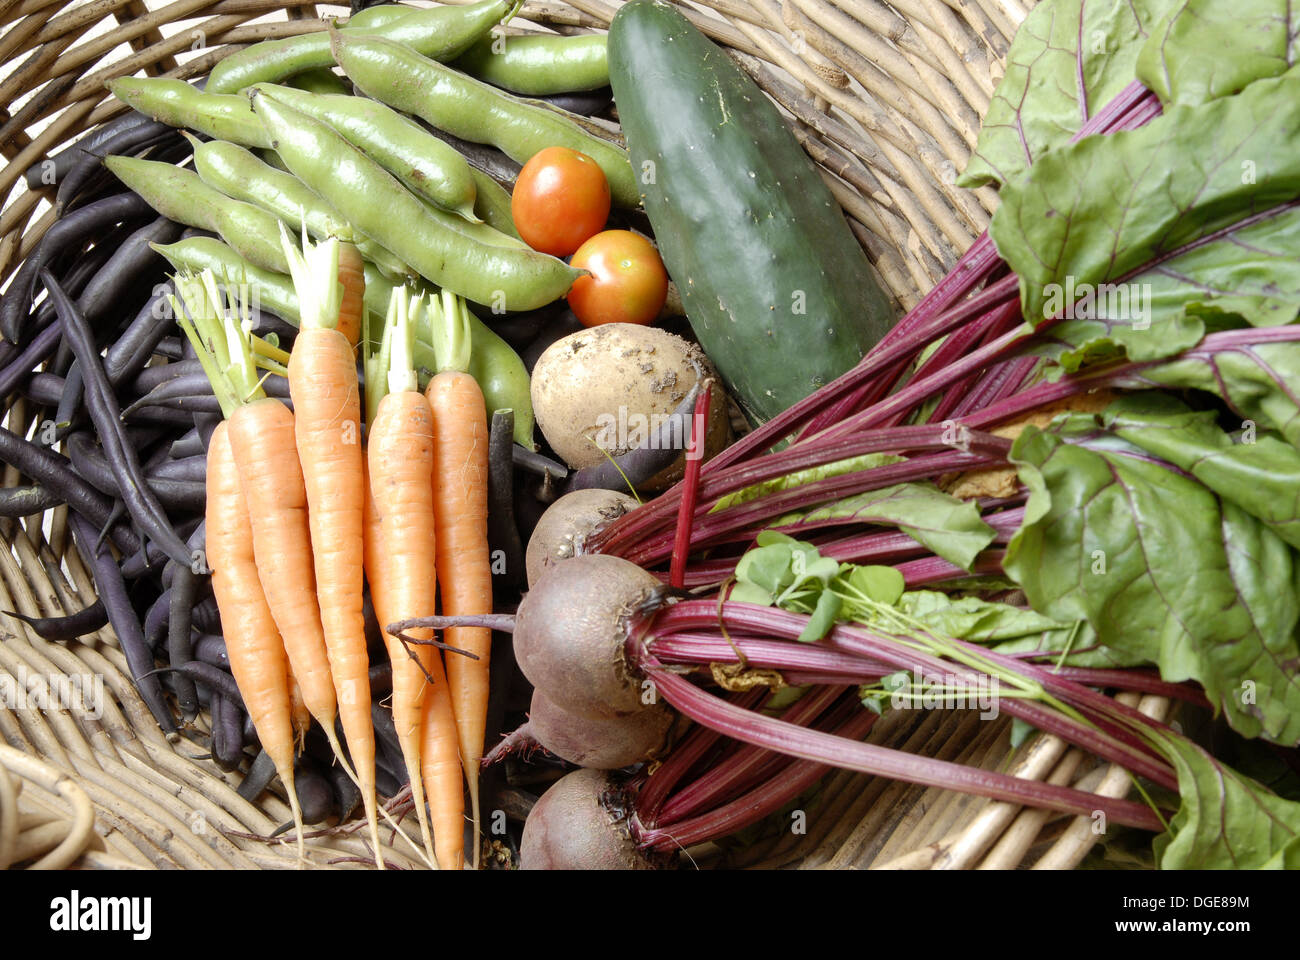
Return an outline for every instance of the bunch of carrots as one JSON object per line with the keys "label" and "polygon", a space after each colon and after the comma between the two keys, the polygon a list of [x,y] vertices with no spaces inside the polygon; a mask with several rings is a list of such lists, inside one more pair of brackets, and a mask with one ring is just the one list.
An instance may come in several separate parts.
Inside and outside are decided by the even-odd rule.
{"label": "bunch of carrots", "polygon": [[[365,312],[362,262],[354,247],[332,239],[298,248],[282,227],[282,238],[300,303],[302,324],[286,366],[293,409],[261,391],[258,368],[277,369],[276,361],[254,353],[245,298],[223,297],[213,273],[176,276],[175,315],[201,360],[225,415],[210,442],[207,465],[207,552],[231,667],[259,737],[286,787],[303,857],[302,822],[293,783],[293,758],[311,717],[321,724],[338,760],[361,791],[377,865],[382,866],[363,601],[366,585],[380,625],[441,611],[449,615],[491,613],[491,577],[486,518],[487,420],[483,395],[468,369],[468,312],[463,301],[449,294],[394,290],[382,331],[373,331]],[[426,854],[435,867],[458,869],[463,865],[467,782],[476,862],[479,831],[478,776],[486,725],[490,634],[485,628],[456,628],[439,645],[428,630],[408,641],[384,632],[392,669],[392,710]],[[416,326],[422,322],[432,332],[440,368],[422,394],[412,360]],[[356,354],[359,338],[363,346],[364,391]],[[340,721],[346,753],[334,730]]]}

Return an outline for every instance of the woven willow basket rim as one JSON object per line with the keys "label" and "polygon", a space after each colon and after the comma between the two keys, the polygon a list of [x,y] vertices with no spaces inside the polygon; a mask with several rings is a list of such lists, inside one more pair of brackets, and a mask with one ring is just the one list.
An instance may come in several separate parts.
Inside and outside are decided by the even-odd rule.
{"label": "woven willow basket rim", "polygon": [[[1031,0],[699,0],[678,5],[711,37],[722,44],[791,119],[795,134],[822,171],[886,290],[906,309],[942,276],[988,223],[998,199],[992,189],[960,190],[954,180],[973,148],[1012,37]],[[256,841],[290,817],[286,803],[269,793],[257,807],[235,794],[236,778],[194,758],[193,744],[167,741],[136,694],[111,628],[66,645],[44,642],[19,620],[0,619],[0,676],[96,675],[108,689],[101,711],[14,710],[0,705],[0,868],[18,851],[40,850],[47,865],[98,868],[167,867],[285,867],[295,865],[291,845]],[[22,174],[96,124],[125,111],[103,88],[107,78],[133,74],[192,78],[207,72],[218,59],[254,41],[323,29],[323,16],[347,15],[346,6],[261,0],[83,0],[0,0],[0,148],[8,161],[0,176],[0,283],[4,283],[54,220],[49,190],[26,190]],[[1031,859],[1036,867],[1073,867],[1096,841],[1092,822],[838,770],[824,780],[805,830],[765,837],[740,848],[694,850],[697,862],[732,867],[1016,867]],[[1051,736],[1039,735],[1012,751],[1008,721],[980,723],[973,712],[888,713],[868,739],[921,753],[1122,797],[1130,777]],[[93,601],[93,583],[67,532],[65,507],[21,521],[0,521],[0,608],[32,616],[57,616]],[[595,0],[528,0],[509,30],[578,33],[604,29],[620,4]],[[369,850],[357,835],[334,835],[309,842],[315,864],[366,858]],[[387,830],[386,861],[415,866],[414,849]],[[30,429],[30,411],[20,398],[10,407],[7,424],[18,433]],[[1159,697],[1128,701],[1161,718],[1169,704]],[[21,482],[17,471],[7,468],[4,485]]]}

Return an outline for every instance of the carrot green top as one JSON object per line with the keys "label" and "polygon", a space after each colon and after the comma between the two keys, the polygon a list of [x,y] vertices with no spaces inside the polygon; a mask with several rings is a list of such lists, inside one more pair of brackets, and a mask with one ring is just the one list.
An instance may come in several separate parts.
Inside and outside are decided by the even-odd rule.
{"label": "carrot green top", "polygon": [[[285,372],[282,364],[267,356],[268,352],[284,356],[275,348],[255,347],[251,332],[251,319],[246,298],[236,298],[233,294],[223,301],[216,276],[210,269],[199,274],[183,273],[172,278],[180,296],[168,295],[178,323],[192,344],[217,397],[224,416],[228,418],[238,407],[266,397],[257,370],[259,365],[274,372]],[[229,291],[231,284],[228,279],[225,285]]]}
{"label": "carrot green top", "polygon": [[301,328],[337,329],[343,289],[338,277],[339,265],[339,240],[332,236],[318,243],[311,243],[304,223],[301,250],[294,243],[282,221],[279,225],[282,249],[287,260],[298,298]]}
{"label": "carrot green top", "polygon": [[431,297],[424,311],[423,319],[427,324],[428,338],[433,348],[438,373],[449,371],[467,372],[470,366],[472,343],[471,317],[465,299],[444,289],[436,300]]}
{"label": "carrot green top", "polygon": [[[386,394],[407,391],[418,391],[419,383],[414,361],[416,333],[413,317],[422,309],[424,293],[414,294],[406,287],[395,287],[392,291],[381,337],[376,341],[367,328],[363,330],[362,338],[364,353],[365,392],[367,424],[373,422],[380,403]],[[368,314],[363,323],[368,329],[369,319]]]}

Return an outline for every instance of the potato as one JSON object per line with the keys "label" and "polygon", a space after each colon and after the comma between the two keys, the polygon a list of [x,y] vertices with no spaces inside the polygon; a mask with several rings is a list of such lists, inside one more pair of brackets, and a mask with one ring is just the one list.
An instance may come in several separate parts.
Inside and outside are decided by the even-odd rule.
{"label": "potato", "polygon": [[[696,345],[656,327],[611,323],[574,333],[555,342],[539,357],[532,374],[532,398],[538,424],[554,451],[576,470],[634,450],[663,424],[697,382],[697,369],[714,379],[706,444],[706,459],[724,448],[729,440],[729,421],[726,397],[708,360]],[[653,492],[665,489],[685,475],[685,437],[672,437],[684,450],[673,464],[641,485],[640,489]]]}

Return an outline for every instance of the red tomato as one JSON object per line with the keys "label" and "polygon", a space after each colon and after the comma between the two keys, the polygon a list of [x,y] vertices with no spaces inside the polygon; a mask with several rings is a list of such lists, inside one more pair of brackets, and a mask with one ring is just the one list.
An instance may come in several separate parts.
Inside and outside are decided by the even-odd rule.
{"label": "red tomato", "polygon": [[567,257],[604,227],[610,211],[610,190],[604,172],[592,158],[572,149],[557,146],[543,149],[526,163],[519,174],[512,195],[511,208],[513,219],[522,239],[536,250],[558,257]]}
{"label": "red tomato", "polygon": [[567,296],[570,307],[581,322],[588,327],[613,322],[649,324],[657,317],[663,306],[667,295],[668,276],[657,250],[645,237],[627,230],[611,230],[596,234],[579,248],[572,258],[572,265],[590,272],[592,276],[584,276],[575,281]]}

